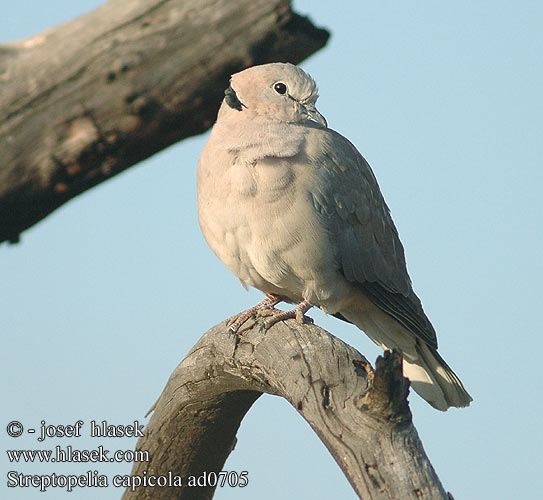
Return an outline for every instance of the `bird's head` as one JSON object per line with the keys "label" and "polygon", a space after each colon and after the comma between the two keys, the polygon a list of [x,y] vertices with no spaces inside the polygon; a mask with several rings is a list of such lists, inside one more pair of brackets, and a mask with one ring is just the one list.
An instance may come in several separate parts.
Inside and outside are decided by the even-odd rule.
{"label": "bird's head", "polygon": [[266,118],[283,122],[300,123],[310,120],[327,127],[326,119],[317,111],[315,104],[318,98],[318,90],[315,82],[310,76],[297,66],[287,63],[271,63],[252,67],[233,75],[229,86],[225,93],[224,103],[228,106],[230,113],[240,113],[239,119],[244,112],[248,117]]}

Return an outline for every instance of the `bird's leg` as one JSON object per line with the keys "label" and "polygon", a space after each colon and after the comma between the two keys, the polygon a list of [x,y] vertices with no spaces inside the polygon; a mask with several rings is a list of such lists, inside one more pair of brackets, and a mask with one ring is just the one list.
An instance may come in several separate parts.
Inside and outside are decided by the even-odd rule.
{"label": "bird's leg", "polygon": [[295,319],[299,324],[308,323],[313,323],[313,320],[304,314],[313,306],[307,300],[303,300],[293,309],[289,311],[280,311],[276,310],[262,311],[261,316],[269,316],[269,318],[265,320],[264,325],[267,330],[276,323],[288,319]]}
{"label": "bird's leg", "polygon": [[268,294],[266,298],[254,306],[231,317],[228,321],[229,325],[228,329],[233,333],[236,333],[239,329],[247,320],[263,310],[272,310],[275,306],[283,300],[280,296],[273,294]]}

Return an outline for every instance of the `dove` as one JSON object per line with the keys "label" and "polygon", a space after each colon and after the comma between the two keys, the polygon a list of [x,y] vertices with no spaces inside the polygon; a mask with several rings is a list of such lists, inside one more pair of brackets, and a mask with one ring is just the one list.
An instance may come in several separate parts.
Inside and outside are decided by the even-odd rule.
{"label": "dove", "polygon": [[[286,63],[272,63],[249,68],[233,75],[209,138],[202,151],[197,172],[198,218],[204,237],[215,254],[246,287],[254,287],[267,295],[263,302],[236,317],[232,327],[234,331],[250,316],[256,314],[268,315],[267,324],[295,317],[303,321],[305,312],[313,306],[355,325],[385,350],[398,349],[402,354],[403,372],[416,392],[431,405],[440,410],[468,406],[472,399],[458,377],[439,354],[436,333],[413,289],[407,270],[403,246],[371,167],[352,143],[329,127],[316,108],[318,90],[315,81],[299,67]],[[281,301],[298,305],[291,311],[281,311],[272,307]]]}

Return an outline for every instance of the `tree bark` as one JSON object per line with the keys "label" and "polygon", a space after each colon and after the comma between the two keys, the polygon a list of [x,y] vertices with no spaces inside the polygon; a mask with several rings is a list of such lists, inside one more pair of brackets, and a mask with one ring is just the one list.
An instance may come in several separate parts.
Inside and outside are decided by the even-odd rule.
{"label": "tree bark", "polygon": [[230,75],[248,66],[273,61],[299,62],[323,46],[330,35],[291,11],[289,0],[112,0],[89,14],[25,40],[0,46],[0,152],[0,241],[17,242],[20,233],[75,196],[181,139],[201,133],[212,125]]}
{"label": "tree bark", "polygon": [[211,499],[214,492],[214,487],[192,487],[187,484],[189,476],[199,476],[205,472],[220,472],[236,441],[236,433],[243,417],[257,398],[263,393],[278,395],[288,400],[311,426],[334,457],[360,498],[367,500],[449,499],[425,453],[413,424],[407,400],[409,382],[402,376],[401,357],[398,353],[387,353],[377,360],[375,372],[362,355],[353,348],[317,326],[299,324],[292,320],[275,324],[267,333],[259,322],[235,334],[229,332],[224,322],[206,333],[174,371],[157,403],[144,435],[137,443],[137,450],[149,450],[151,461],[135,463],[131,476],[141,477],[177,475],[183,479],[183,487],[143,487],[125,490],[124,499]]}

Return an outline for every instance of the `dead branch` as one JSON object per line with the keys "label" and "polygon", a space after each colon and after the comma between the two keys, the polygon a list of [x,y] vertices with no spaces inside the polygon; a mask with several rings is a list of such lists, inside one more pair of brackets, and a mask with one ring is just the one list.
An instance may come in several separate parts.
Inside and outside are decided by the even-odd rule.
{"label": "dead branch", "polygon": [[243,417],[257,398],[263,393],[278,395],[288,400],[311,426],[329,450],[360,497],[369,500],[396,499],[448,499],[425,453],[412,421],[407,399],[409,383],[402,375],[400,354],[387,353],[377,360],[375,372],[362,354],[318,326],[298,324],[291,320],[274,325],[266,334],[258,323],[236,335],[228,333],[225,322],[209,330],[174,371],[154,408],[154,413],[145,431],[145,436],[138,441],[137,449],[150,451],[151,462],[135,464],[132,474],[145,477],[171,474],[181,476],[185,486],[174,488],[148,487],[125,492],[124,499],[211,499],[214,492],[214,487],[189,487],[188,477],[221,470],[236,441],[236,433]]}
{"label": "dead branch", "polygon": [[78,194],[109,178],[177,141],[203,132],[212,125],[230,75],[248,66],[273,61],[299,62],[323,46],[329,35],[292,11],[289,0],[112,0],[88,14],[25,40],[0,46],[0,241],[17,242],[20,233]]}

